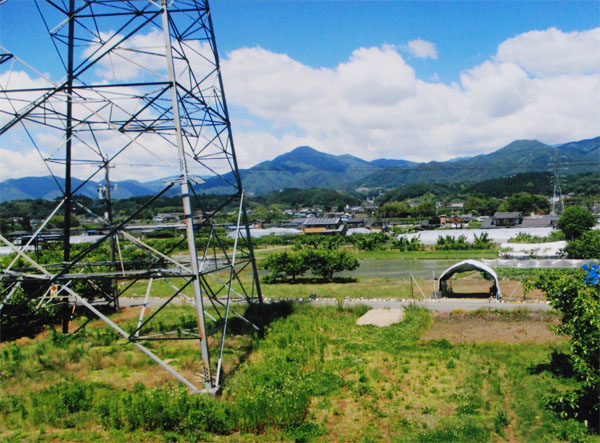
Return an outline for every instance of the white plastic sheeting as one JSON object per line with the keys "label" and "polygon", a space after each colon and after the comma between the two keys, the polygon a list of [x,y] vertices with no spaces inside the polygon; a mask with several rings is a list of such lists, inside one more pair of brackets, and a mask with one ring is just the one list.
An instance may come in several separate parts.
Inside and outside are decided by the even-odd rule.
{"label": "white plastic sheeting", "polygon": [[528,234],[533,236],[544,237],[556,230],[552,228],[542,227],[544,228],[510,228],[488,229],[459,229],[437,230],[427,230],[412,234],[402,234],[397,237],[405,237],[409,240],[415,237],[419,237],[421,242],[426,245],[435,245],[439,236],[451,236],[455,238],[464,235],[469,242],[473,242],[475,235],[480,236],[485,233],[492,242],[499,244],[507,242],[510,238],[514,238],[520,233]]}
{"label": "white plastic sheeting", "polygon": [[[566,241],[558,241],[556,242],[524,244],[518,243],[501,243],[501,249],[500,256],[506,258],[525,258],[529,257],[544,258],[560,258],[561,251],[566,247],[567,243]],[[507,249],[511,249],[511,251],[506,251]]]}
{"label": "white plastic sheeting", "polygon": [[347,230],[346,235],[359,234],[370,234],[373,232],[366,228],[352,228]]}
{"label": "white plastic sheeting", "polygon": [[[264,229],[256,228],[250,228],[250,234],[252,238],[259,238],[264,236],[273,235],[279,236],[282,235],[295,235],[301,233],[302,231],[296,229],[288,228],[268,228]],[[235,236],[235,231],[228,233],[228,237],[234,238]],[[240,236],[245,236],[245,228],[240,230]]]}

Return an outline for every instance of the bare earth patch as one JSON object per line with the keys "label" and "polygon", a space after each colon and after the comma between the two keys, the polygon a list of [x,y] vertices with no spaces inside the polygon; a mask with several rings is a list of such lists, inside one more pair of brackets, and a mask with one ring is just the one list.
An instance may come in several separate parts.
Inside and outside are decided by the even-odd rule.
{"label": "bare earth patch", "polygon": [[356,324],[359,325],[373,325],[383,327],[389,326],[392,324],[401,322],[404,318],[404,309],[372,309],[367,311],[364,315],[357,319]]}
{"label": "bare earth patch", "polygon": [[452,343],[552,343],[568,340],[563,336],[557,336],[548,328],[549,323],[555,325],[559,323],[558,317],[548,313],[525,313],[513,316],[502,313],[472,313],[441,312],[434,314],[433,324],[421,339],[425,341],[446,339]]}
{"label": "bare earth patch", "polygon": [[[481,297],[489,297],[489,290],[494,282],[470,276],[463,278],[449,281],[449,285],[455,293],[455,297],[464,297],[468,298]],[[545,297],[542,291],[538,290],[533,290],[525,295],[523,285],[517,280],[500,280],[500,287],[503,299],[516,301],[529,300],[544,301]],[[431,287],[431,282],[428,286]]]}

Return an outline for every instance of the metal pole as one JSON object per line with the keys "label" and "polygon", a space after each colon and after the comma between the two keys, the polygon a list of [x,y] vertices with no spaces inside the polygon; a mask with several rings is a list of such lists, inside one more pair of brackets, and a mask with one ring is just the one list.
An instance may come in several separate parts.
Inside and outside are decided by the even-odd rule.
{"label": "metal pole", "polygon": [[225,340],[231,295],[233,275],[235,266],[237,246],[239,235],[240,219],[242,211],[243,200],[244,196],[242,191],[236,227],[236,232],[233,251],[227,296],[223,324],[219,355],[216,373],[215,387],[219,386],[222,363],[223,350],[225,345]]}
{"label": "metal pole", "polygon": [[[105,192],[104,196],[105,200],[105,209],[106,213],[104,218],[108,221],[109,227],[112,231],[113,225],[113,218],[111,196],[111,187],[109,173],[110,165],[108,159],[105,159]],[[119,267],[116,261],[116,238],[117,234],[115,233],[110,238],[110,260],[115,271],[119,272]],[[119,312],[118,289],[116,280],[111,280],[111,290],[113,298],[113,304],[115,312]]]}
{"label": "metal pole", "polygon": [[147,288],[143,304],[140,311],[140,314],[135,334],[137,336],[139,336],[139,332],[144,316],[146,307],[148,302],[149,296],[151,290],[153,279],[154,278],[150,278]]}
{"label": "metal pole", "polygon": [[177,87],[169,26],[167,0],[161,0],[163,33],[164,35],[167,65],[171,86],[173,117],[176,136],[177,150],[181,175],[181,181],[182,201],[185,220],[187,237],[194,291],[198,329],[203,367],[204,386],[208,390],[212,389],[212,382],[210,374],[210,365],[204,315],[204,307],[198,267],[198,259],[195,242],[193,222],[193,215],[191,206],[188,173],[183,141],[178,102]]}
{"label": "metal pole", "polygon": [[[74,42],[74,0],[69,0],[68,48],[67,75],[66,121],[66,144],[65,179],[65,197],[63,231],[63,262],[67,265],[70,261],[70,243],[71,213],[71,170],[72,128],[72,102]],[[68,333],[69,316],[68,307],[65,305],[62,309],[62,333]]]}

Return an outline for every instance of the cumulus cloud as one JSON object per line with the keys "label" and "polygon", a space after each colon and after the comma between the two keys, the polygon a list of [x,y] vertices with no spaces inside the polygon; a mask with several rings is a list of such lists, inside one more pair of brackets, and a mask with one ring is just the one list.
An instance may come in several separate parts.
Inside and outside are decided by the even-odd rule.
{"label": "cumulus cloud", "polygon": [[435,46],[433,43],[419,39],[411,41],[407,44],[407,48],[410,53],[414,56],[418,58],[426,58],[437,59],[437,51]]}
{"label": "cumulus cloud", "polygon": [[[600,28],[588,31],[568,33],[552,28],[544,31],[533,31],[512,37],[499,45],[496,54],[484,62],[463,71],[458,82],[447,84],[435,79],[420,79],[397,47],[388,46],[356,48],[344,63],[328,68],[313,68],[282,54],[259,47],[239,48],[222,57],[224,83],[232,114],[236,153],[240,167],[249,167],[304,144],[332,154],[351,154],[368,160],[383,157],[420,161],[441,160],[495,150],[516,139],[538,139],[544,142],[557,143],[597,136],[600,104]],[[113,177],[149,180],[177,174],[176,157],[172,142],[155,134],[146,134],[118,157]],[[112,63],[125,63],[113,72],[109,58],[98,65],[98,75],[108,81],[117,70],[123,78],[132,79],[154,72],[162,76],[164,57],[147,55],[143,48],[159,53],[160,34],[153,31],[122,49],[130,58],[113,57]],[[23,168],[39,157],[3,137],[0,141],[0,179],[33,174]],[[193,44],[187,48],[192,64],[202,73],[206,47]],[[435,46],[419,40],[412,41],[413,55],[436,58]],[[128,142],[124,134],[108,133],[98,142],[115,150]],[[139,108],[139,103],[134,100],[123,100],[116,116]],[[77,146],[87,153],[92,143],[81,134]],[[167,167],[147,152],[149,148],[167,162]],[[39,144],[54,145],[49,137]],[[147,166],[131,167],[143,163]]]}
{"label": "cumulus cloud", "polygon": [[[331,69],[315,69],[300,63],[283,54],[277,54],[261,48],[242,48],[231,52],[222,62],[229,101],[245,108],[252,114],[282,126],[292,125],[300,130],[281,136],[267,136],[264,130],[253,137],[250,130],[236,136],[244,142],[238,144],[238,154],[244,149],[258,154],[260,160],[269,159],[300,144],[309,144],[318,149],[335,154],[349,153],[367,159],[382,157],[402,158],[419,161],[440,160],[492,151],[516,139],[525,138],[557,143],[597,136],[600,100],[600,80],[598,64],[600,45],[596,40],[600,29],[577,33],[563,33],[553,28],[520,35],[503,42],[494,57],[461,73],[459,83],[445,84],[433,79],[428,81],[416,78],[414,70],[394,47],[388,46],[355,49],[347,61]],[[552,54],[533,58],[530,54],[542,52],[542,48],[552,48]],[[242,160],[243,167],[253,165]]]}
{"label": "cumulus cloud", "polygon": [[565,33],[553,27],[543,31],[531,31],[509,39],[499,45],[495,60],[499,62],[505,62],[517,64],[525,70],[533,75],[542,77],[559,75],[582,74],[600,71],[600,28],[579,32]]}

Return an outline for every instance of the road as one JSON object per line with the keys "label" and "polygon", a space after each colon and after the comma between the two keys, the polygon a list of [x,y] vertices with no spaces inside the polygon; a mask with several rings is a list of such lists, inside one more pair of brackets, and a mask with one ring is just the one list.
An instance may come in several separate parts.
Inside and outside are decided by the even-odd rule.
{"label": "road", "polygon": [[[521,309],[533,311],[548,311],[552,309],[548,303],[544,302],[508,302],[485,299],[446,299],[350,299],[344,300],[344,306],[353,306],[361,304],[367,305],[374,308],[387,308],[396,309],[413,304],[433,311],[448,312],[457,309],[468,311],[479,309],[488,309],[511,310]],[[305,299],[293,299],[301,303],[309,303],[317,306],[336,305],[336,299],[317,299],[313,300]],[[120,298],[119,302],[120,306],[125,307],[141,306],[143,303],[143,298]],[[165,299],[153,297],[148,300],[148,307],[156,307],[164,303]],[[185,301],[180,298],[173,300],[173,303],[180,304]],[[266,302],[276,301],[267,298]]]}

